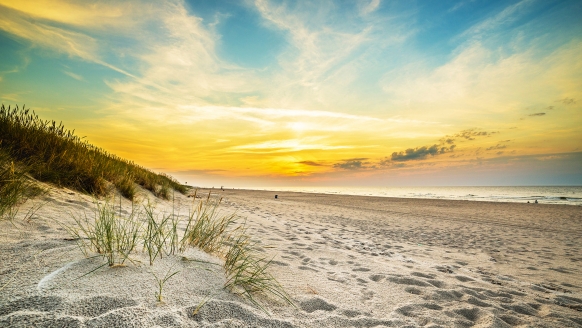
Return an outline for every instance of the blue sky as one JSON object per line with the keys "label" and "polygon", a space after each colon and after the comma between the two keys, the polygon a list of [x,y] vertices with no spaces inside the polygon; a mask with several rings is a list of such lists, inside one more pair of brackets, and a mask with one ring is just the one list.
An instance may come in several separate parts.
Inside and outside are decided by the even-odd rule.
{"label": "blue sky", "polygon": [[[25,104],[44,118],[61,121],[96,145],[151,168],[176,175],[179,179],[207,184],[250,186],[273,185],[382,184],[490,184],[492,180],[517,184],[582,184],[582,169],[575,163],[582,149],[582,64],[582,3],[578,1],[388,1],[384,0],[348,1],[180,1],[83,1],[0,0],[0,98],[5,105]],[[552,172],[544,167],[561,167],[560,172]]]}

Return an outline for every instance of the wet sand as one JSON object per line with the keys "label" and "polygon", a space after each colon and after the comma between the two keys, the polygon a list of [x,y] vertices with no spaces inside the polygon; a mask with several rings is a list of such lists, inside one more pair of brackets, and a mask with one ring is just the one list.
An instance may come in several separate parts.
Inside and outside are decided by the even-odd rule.
{"label": "wet sand", "polygon": [[[67,212],[89,211],[93,205],[90,197],[63,190],[53,190],[31,224],[0,222],[0,250],[3,260],[0,266],[0,288],[7,283],[0,296],[0,326],[63,325],[83,327],[104,326],[202,327],[582,327],[582,206],[409,199],[244,190],[213,191],[222,200],[225,213],[235,211],[246,220],[250,233],[260,246],[259,251],[273,260],[271,271],[295,302],[293,307],[269,298],[260,298],[270,316],[245,300],[221,289],[225,275],[219,270],[182,261],[180,257],[168,257],[151,268],[147,265],[132,265],[122,268],[105,268],[83,278],[73,280],[100,263],[98,259],[86,259],[55,221],[71,221]],[[169,281],[164,292],[166,304],[155,303],[155,285],[150,270],[162,272],[170,268],[181,272]],[[222,260],[192,249],[186,256],[220,264]],[[184,214],[191,199],[179,196],[176,204]],[[194,316],[191,311],[209,294],[213,298]],[[158,209],[171,209],[171,202],[158,201]],[[143,197],[151,197],[142,190]],[[131,206],[124,200],[124,208]]]}

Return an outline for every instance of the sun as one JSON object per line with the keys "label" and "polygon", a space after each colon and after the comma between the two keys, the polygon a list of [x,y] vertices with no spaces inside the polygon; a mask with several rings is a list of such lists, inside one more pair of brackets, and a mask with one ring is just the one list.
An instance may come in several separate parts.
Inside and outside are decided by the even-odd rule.
{"label": "sun", "polygon": [[303,132],[309,128],[309,127],[308,123],[302,122],[291,122],[286,125],[291,131],[298,132],[298,133]]}

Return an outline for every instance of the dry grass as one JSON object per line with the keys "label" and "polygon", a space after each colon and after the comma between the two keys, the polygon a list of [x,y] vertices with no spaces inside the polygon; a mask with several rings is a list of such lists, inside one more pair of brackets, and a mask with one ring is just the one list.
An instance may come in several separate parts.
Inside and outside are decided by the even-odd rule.
{"label": "dry grass", "polygon": [[67,230],[77,241],[78,245],[86,256],[91,251],[99,254],[105,258],[109,266],[123,265],[137,246],[142,235],[142,223],[137,217],[135,210],[127,217],[123,217],[115,212],[114,208],[107,203],[103,205],[96,203],[96,207],[95,216],[93,220],[86,217],[83,219],[73,217],[77,225],[72,226],[64,225]]}
{"label": "dry grass", "polygon": [[244,223],[240,224],[235,223],[238,218],[236,214],[222,214],[219,209],[221,199],[212,199],[209,194],[205,200],[200,200],[191,213],[187,225],[181,245],[187,244],[198,247],[207,252],[216,254],[224,258],[225,262],[223,267],[228,277],[224,287],[232,292],[243,296],[259,307],[264,310],[256,300],[254,296],[259,293],[270,294],[288,303],[293,304],[288,295],[274,277],[267,272],[272,261],[258,255],[255,250],[256,246],[248,234]]}
{"label": "dry grass", "polygon": [[[76,225],[65,227],[77,241],[79,246],[87,257],[91,251],[97,253],[106,259],[109,266],[123,265],[126,260],[130,260],[131,253],[138,250],[136,246],[141,243],[149,259],[149,264],[153,266],[156,259],[179,251],[184,252],[189,247],[196,247],[204,251],[225,258],[223,268],[226,274],[225,288],[236,294],[243,296],[262,309],[261,305],[256,300],[255,295],[262,293],[272,295],[292,305],[288,295],[272,275],[267,272],[272,261],[258,255],[255,245],[248,234],[244,223],[237,223],[238,216],[234,213],[224,214],[220,209],[221,199],[212,198],[210,194],[204,199],[195,201],[188,217],[183,223],[175,213],[167,214],[156,213],[154,208],[147,203],[140,211],[135,206],[129,215],[123,216],[121,210],[117,212],[110,204],[97,205],[93,221],[85,216],[84,220],[74,217]],[[154,274],[158,286],[157,299],[161,302],[163,286],[175,273],[168,271],[162,278]],[[182,223],[186,226],[181,236],[178,227]]]}
{"label": "dry grass", "polygon": [[[194,246],[199,248],[208,253],[220,254],[224,244],[228,237],[229,228],[233,225],[237,217],[234,213],[225,215],[221,214],[219,210],[221,199],[212,199],[210,193],[206,199],[198,201],[198,203],[194,204],[187,221],[185,231],[180,243],[182,252],[188,246]],[[196,199],[196,194],[193,198]]]}
{"label": "dry grass", "polygon": [[[97,203],[93,218],[73,218],[76,223],[65,227],[74,238],[85,255],[94,252],[103,256],[109,266],[124,265],[140,243],[148,254],[150,265],[157,259],[192,246],[223,257],[227,280],[224,287],[246,297],[259,306],[254,297],[255,293],[269,293],[292,304],[288,296],[280,285],[267,271],[271,262],[257,254],[243,224],[237,224],[237,214],[222,214],[219,209],[221,199],[211,199],[210,195],[194,204],[185,223],[186,227],[182,237],[178,235],[179,216],[174,213],[158,217],[153,207],[146,205],[141,212],[134,206],[131,213],[125,216],[108,203],[101,205]],[[168,200],[174,189],[184,194],[188,189],[169,176],[155,173],[130,161],[120,158],[92,145],[75,135],[73,131],[65,129],[62,123],[42,120],[33,112],[17,107],[5,108],[3,104],[0,108],[0,218],[15,218],[19,204],[43,191],[34,184],[33,178],[98,196],[106,195],[110,183],[126,198],[133,200],[136,193],[135,183],[159,196]],[[157,299],[161,302],[164,283],[175,274],[168,271],[164,277],[154,275],[158,284]]]}
{"label": "dry grass", "polygon": [[227,280],[224,287],[230,290],[230,291],[243,296],[259,307],[264,310],[254,297],[256,293],[270,294],[280,299],[289,304],[293,304],[289,296],[278,282],[268,271],[272,261],[257,254],[255,250],[255,244],[247,234],[244,226],[239,226],[234,234],[230,236],[225,248],[224,258],[225,258],[224,268],[227,275]]}
{"label": "dry grass", "polygon": [[6,153],[13,161],[26,167],[28,173],[35,179],[95,195],[104,195],[108,192],[107,181],[113,184],[123,196],[133,200],[135,193],[134,182],[151,191],[159,197],[169,199],[171,188],[185,194],[187,188],[179,183],[168,175],[155,173],[130,161],[118,157],[90,144],[74,134],[74,130],[68,130],[60,123],[40,119],[35,113],[17,106],[13,108],[0,106],[0,149]]}
{"label": "dry grass", "polygon": [[[17,167],[8,155],[0,151],[0,220],[7,219],[12,221],[19,212],[20,208],[19,206],[31,198],[41,194],[45,191],[36,185],[24,172],[22,168]],[[25,216],[25,220],[31,217],[38,208],[33,206]]]}

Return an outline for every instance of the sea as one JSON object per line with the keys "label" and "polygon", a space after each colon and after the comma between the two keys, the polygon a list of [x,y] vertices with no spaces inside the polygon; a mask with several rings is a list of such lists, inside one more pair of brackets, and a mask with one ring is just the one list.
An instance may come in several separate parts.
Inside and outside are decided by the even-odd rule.
{"label": "sea", "polygon": [[319,187],[278,187],[256,188],[264,190],[332,194],[388,197],[407,198],[440,199],[477,201],[530,203],[555,204],[582,206],[582,186],[464,186],[446,187],[442,186],[432,187]]}

